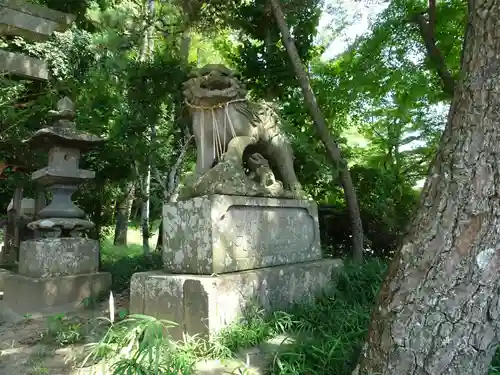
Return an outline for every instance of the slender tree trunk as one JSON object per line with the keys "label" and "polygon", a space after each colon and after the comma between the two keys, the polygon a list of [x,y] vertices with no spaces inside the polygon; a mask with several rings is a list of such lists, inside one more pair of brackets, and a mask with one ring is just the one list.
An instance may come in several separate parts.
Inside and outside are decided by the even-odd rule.
{"label": "slender tree trunk", "polygon": [[91,221],[96,225],[88,233],[89,238],[100,241],[101,237],[101,231],[103,220],[103,208],[106,203],[105,200],[104,193],[106,185],[106,181],[97,178],[94,180],[95,184],[95,192],[99,199],[95,203],[91,211],[90,216]]}
{"label": "slender tree trunk", "polygon": [[[150,253],[150,247],[149,243],[150,235],[150,199],[151,177],[151,166],[153,161],[152,150],[150,154],[143,185],[141,212],[141,223],[143,246],[143,251],[146,255]],[[146,28],[143,46],[145,47],[141,51],[141,60],[144,61],[152,56],[154,46],[153,33],[153,26],[149,24]],[[154,15],[154,0],[147,0],[145,10],[146,15],[149,22],[151,24],[151,19]],[[150,124],[150,144],[154,145],[156,134],[156,124]]]}
{"label": "slender tree trunk", "polygon": [[[158,175],[158,180],[163,182],[164,187],[164,202],[176,202],[177,200],[179,189],[179,180],[178,175],[184,161],[184,159],[187,149],[192,138],[192,136],[189,136],[182,147],[179,155],[176,161],[169,172],[167,181],[162,181]],[[159,228],[159,233],[156,246],[156,250],[161,249],[163,244],[163,217]]]}
{"label": "slender tree trunk", "polygon": [[127,236],[128,230],[128,226],[130,219],[132,204],[134,196],[134,186],[133,182],[126,185],[123,194],[119,199],[117,203],[116,212],[116,219],[114,241],[114,245],[124,246],[128,246]]}
{"label": "slender tree trunk", "polygon": [[[131,214],[131,221],[132,219],[135,223],[137,220],[139,215],[140,209],[140,204],[137,199],[132,202],[133,214]],[[135,203],[135,208],[134,206]]]}
{"label": "slender tree trunk", "polygon": [[2,251],[0,254],[0,265],[13,265],[18,259],[20,241],[19,240],[19,222],[21,203],[23,191],[22,187],[15,187],[14,194],[12,200],[12,208],[7,211],[7,221],[4,234],[4,243]]}
{"label": "slender tree trunk", "polygon": [[150,248],[149,244],[150,234],[149,224],[150,214],[150,191],[151,171],[151,167],[152,166],[148,165],[147,171],[144,183],[144,197],[142,202],[141,213],[141,226],[143,245],[143,251],[146,255],[150,253]]}
{"label": "slender tree trunk", "polygon": [[180,51],[181,59],[182,63],[186,65],[187,67],[189,56],[189,54],[191,42],[190,30],[188,29],[186,30],[185,30],[182,37]]}
{"label": "slender tree trunk", "polygon": [[316,98],[312,90],[307,73],[298,54],[295,44],[291,35],[284,15],[280,5],[279,0],[270,0],[274,15],[282,36],[283,43],[287,51],[304,96],[304,100],[312,117],[315,128],[323,143],[333,164],[339,166],[341,180],[352,223],[353,249],[353,257],[355,261],[361,262],[363,258],[363,242],[364,238],[361,218],[356,194],[347,165],[343,159],[339,148],[332,137],[329,131],[324,117],[317,103]]}
{"label": "slender tree trunk", "polygon": [[159,226],[158,235],[157,241],[155,249],[157,251],[161,251],[163,246],[163,234],[162,236],[163,230],[163,217],[162,219]]}
{"label": "slender tree trunk", "polygon": [[[189,130],[189,125],[183,123],[182,101],[174,103],[174,113],[175,123],[180,126],[184,126],[186,142],[182,147],[179,156],[170,171],[166,182],[164,181],[158,175],[158,181],[164,185],[164,202],[173,202],[177,200],[178,177],[179,171],[184,161],[184,159],[191,136]],[[181,44],[181,62],[187,66],[189,61],[189,54],[191,43],[190,31],[188,27],[183,34]],[[163,211],[162,213],[162,219],[160,223],[156,247],[156,251],[161,251],[163,244]]]}
{"label": "slender tree trunk", "polygon": [[13,249],[15,252],[14,257],[15,255],[14,261],[18,261],[19,257],[20,239],[20,225],[21,205],[23,197],[23,188],[17,187],[14,192],[13,205],[15,218],[14,219],[14,245]]}
{"label": "slender tree trunk", "polygon": [[432,164],[423,190],[420,208],[411,228],[396,256],[383,283],[373,315],[366,345],[361,353],[359,365],[355,372],[360,375],[376,374],[387,375],[486,375],[499,340],[500,318],[499,281],[500,251],[500,116],[500,77],[498,73],[500,49],[500,1],[469,0],[469,21],[471,26],[466,33],[461,70],[461,80],[457,82],[447,124],[435,159]]}

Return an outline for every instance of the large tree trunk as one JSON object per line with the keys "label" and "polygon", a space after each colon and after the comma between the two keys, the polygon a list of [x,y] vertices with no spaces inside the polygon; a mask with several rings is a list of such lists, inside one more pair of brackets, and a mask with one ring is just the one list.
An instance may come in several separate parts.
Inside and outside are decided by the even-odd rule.
{"label": "large tree trunk", "polygon": [[457,83],[447,123],[437,155],[431,167],[423,190],[420,209],[383,283],[373,315],[366,345],[363,349],[356,373],[360,375],[376,374],[387,375],[486,375],[499,339],[500,317],[499,289],[500,243],[500,115],[500,81],[498,57],[500,53],[500,2],[475,1],[469,0],[469,26],[465,37],[461,80]]}
{"label": "large tree trunk", "polygon": [[332,137],[327,126],[325,119],[317,103],[314,93],[311,88],[308,76],[298,53],[280,5],[279,0],[270,0],[271,5],[279,28],[282,36],[283,43],[288,53],[296,75],[302,90],[304,96],[304,100],[312,117],[315,128],[323,143],[333,164],[339,166],[341,180],[352,223],[353,249],[353,254],[354,260],[361,262],[363,258],[363,242],[364,238],[361,218],[356,194],[347,165],[343,159],[339,148]]}

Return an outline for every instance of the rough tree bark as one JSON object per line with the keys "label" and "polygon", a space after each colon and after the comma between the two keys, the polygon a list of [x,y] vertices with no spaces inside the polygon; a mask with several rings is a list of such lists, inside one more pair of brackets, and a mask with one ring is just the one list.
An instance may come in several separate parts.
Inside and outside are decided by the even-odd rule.
{"label": "rough tree bark", "polygon": [[469,25],[466,32],[461,70],[461,78],[457,83],[446,127],[422,193],[421,205],[410,230],[391,265],[381,289],[373,315],[366,345],[362,351],[356,373],[360,375],[376,374],[387,375],[478,375],[487,373],[499,339],[500,235],[500,129],[499,125],[500,91],[499,59],[500,51],[500,1],[469,0]]}
{"label": "rough tree bark", "polygon": [[313,124],[322,141],[333,164],[339,166],[341,181],[349,211],[352,224],[353,250],[353,257],[355,261],[361,262],[363,258],[363,243],[364,239],[362,223],[356,194],[348,167],[343,159],[339,148],[332,137],[329,131],[324,117],[317,103],[316,98],[312,90],[307,73],[298,54],[294,41],[290,33],[285,17],[281,8],[279,0],[270,0],[271,5],[276,21],[281,33],[283,43],[287,51],[304,96],[304,100],[313,120]]}

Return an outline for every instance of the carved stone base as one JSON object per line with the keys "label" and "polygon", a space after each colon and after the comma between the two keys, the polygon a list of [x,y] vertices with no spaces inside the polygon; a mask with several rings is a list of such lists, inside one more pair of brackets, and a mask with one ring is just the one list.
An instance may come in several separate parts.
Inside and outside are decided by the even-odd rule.
{"label": "carved stone base", "polygon": [[67,236],[76,238],[83,236],[85,232],[95,227],[94,223],[84,219],[72,218],[50,218],[48,219],[40,219],[29,223],[28,226],[31,230],[36,231],[43,237],[50,238],[57,238],[62,236],[67,237]]}
{"label": "carved stone base", "polygon": [[134,274],[131,281],[130,313],[140,313],[175,322],[179,325],[168,332],[176,339],[182,339],[182,334],[210,336],[235,321],[244,314],[245,309],[255,303],[269,311],[288,308],[294,303],[302,301],[310,301],[330,284],[332,273],[342,265],[342,260],[331,259],[238,272],[215,276],[197,275],[181,275],[167,274],[160,271],[139,273]]}
{"label": "carved stone base", "polygon": [[42,239],[30,240],[21,242],[19,260],[19,274],[30,277],[47,277],[97,273],[99,265],[99,243],[95,240],[83,238],[46,238]]}
{"label": "carved stone base", "polygon": [[163,210],[163,252],[164,268],[167,273],[181,273],[210,275],[317,260],[322,259],[317,208],[315,201],[219,195],[198,197],[174,203],[165,204]]}
{"label": "carved stone base", "polygon": [[65,276],[61,276],[46,278],[32,278],[17,274],[11,273],[4,276],[4,292],[2,309],[4,314],[6,309],[11,315],[15,314],[22,316],[27,314],[36,316],[69,311],[83,305],[82,303],[86,298],[99,295],[108,291],[111,284],[111,275],[108,273],[97,273]]}

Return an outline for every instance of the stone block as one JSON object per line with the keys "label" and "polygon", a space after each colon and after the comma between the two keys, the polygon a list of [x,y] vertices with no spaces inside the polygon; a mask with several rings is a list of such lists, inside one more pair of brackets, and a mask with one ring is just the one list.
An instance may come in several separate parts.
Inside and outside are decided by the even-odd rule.
{"label": "stone block", "polygon": [[48,278],[33,278],[13,273],[4,276],[4,305],[11,311],[17,314],[22,315],[28,314],[35,315],[43,315],[49,313],[63,312],[77,307],[82,304],[83,300],[86,298],[98,295],[109,290],[111,283],[111,275],[108,273],[99,273],[75,275],[50,277]]}
{"label": "stone block", "polygon": [[163,227],[164,245],[163,252],[164,268],[167,273],[218,274],[322,259],[320,241],[317,205],[314,201],[285,199],[217,195],[192,198],[188,200],[165,204],[163,208]]}
{"label": "stone block", "polygon": [[22,54],[5,51],[0,51],[0,72],[6,72],[18,76],[31,78],[29,79],[47,80],[49,76],[48,68],[48,64],[43,60],[24,55]]}
{"label": "stone block", "polygon": [[211,276],[205,275],[191,275],[167,274],[161,271],[138,273],[134,274],[131,281],[130,298],[130,312],[148,315],[178,323],[170,332],[174,339],[181,339],[183,332],[190,335],[199,334],[208,336],[219,331],[242,316],[247,308],[255,304],[269,311],[288,308],[295,303],[307,301],[311,301],[328,286],[332,278],[332,273],[342,265],[342,260],[330,259],[258,269]]}
{"label": "stone block", "polygon": [[75,19],[75,16],[50,9],[46,7],[19,0],[3,0],[0,4],[0,34],[11,35],[18,35],[31,40],[44,40],[51,36],[54,31],[65,31]]}
{"label": "stone block", "polygon": [[4,282],[5,276],[11,273],[9,270],[4,269],[0,268],[0,293],[3,293],[4,289]]}
{"label": "stone block", "polygon": [[99,243],[95,240],[84,238],[44,238],[42,239],[29,240],[21,242],[19,258],[19,274],[24,276],[41,278],[59,276],[97,273],[99,266]]}
{"label": "stone block", "polygon": [[[35,200],[30,198],[22,198],[20,202],[20,211],[18,214],[18,218],[22,220],[27,220],[32,221],[34,217],[35,211]],[[14,209],[14,201],[12,198],[7,208],[7,212],[9,212]]]}

